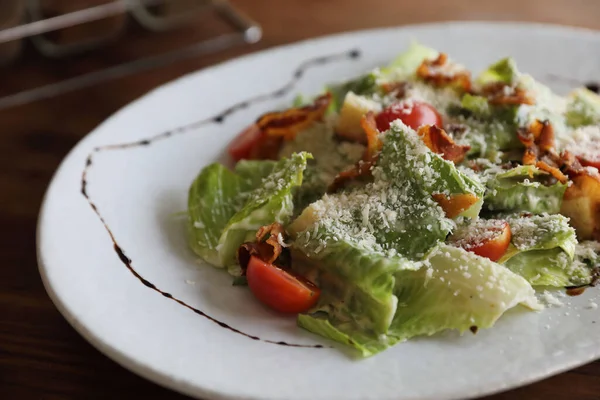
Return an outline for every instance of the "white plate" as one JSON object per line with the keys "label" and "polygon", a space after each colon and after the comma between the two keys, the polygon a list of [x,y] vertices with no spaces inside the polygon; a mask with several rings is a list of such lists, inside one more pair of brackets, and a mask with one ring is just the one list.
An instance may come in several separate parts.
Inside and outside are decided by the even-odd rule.
{"label": "white plate", "polygon": [[[61,165],[48,189],[39,220],[38,251],[40,270],[48,293],[68,321],[98,349],[119,363],[145,377],[183,393],[210,398],[310,399],[443,399],[473,397],[528,383],[600,357],[600,313],[588,305],[600,292],[593,289],[576,298],[566,299],[572,304],[537,314],[516,309],[504,315],[493,329],[460,336],[451,332],[406,342],[370,359],[358,360],[347,349],[295,327],[294,318],[282,318],[259,305],[245,288],[231,286],[231,278],[223,271],[200,265],[186,246],[184,222],[174,214],[185,210],[188,186],[202,167],[220,158],[232,137],[261,113],[288,105],[296,93],[317,93],[326,82],[353,76],[388,61],[405,48],[412,38],[442,50],[476,71],[504,55],[514,55],[520,67],[562,92],[573,86],[568,79],[556,79],[553,75],[581,81],[600,79],[600,33],[541,25],[478,23],[447,23],[351,33],[304,42],[247,56],[187,76],[148,94],[117,113],[79,143]],[[280,341],[308,346],[301,348],[279,345]],[[116,242],[127,257],[115,251]]]}

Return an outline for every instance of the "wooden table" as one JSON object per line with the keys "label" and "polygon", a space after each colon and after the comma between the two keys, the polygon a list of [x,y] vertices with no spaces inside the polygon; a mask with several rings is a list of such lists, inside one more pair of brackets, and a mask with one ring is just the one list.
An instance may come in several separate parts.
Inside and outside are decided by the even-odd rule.
{"label": "wooden table", "polygon": [[[158,85],[199,68],[248,52],[306,38],[348,30],[445,20],[515,20],[557,23],[600,29],[600,2],[593,0],[533,0],[458,1],[426,0],[415,1],[373,0],[292,0],[282,1],[260,0],[234,0],[235,4],[262,24],[265,38],[258,44],[248,48],[225,51],[217,55],[194,59],[96,87],[0,112],[0,225],[2,232],[0,247],[0,399],[62,399],[147,398],[180,399],[184,397],[140,378],[109,360],[86,342],[71,328],[54,307],[45,292],[37,270],[35,236],[37,214],[46,187],[59,162],[80,139],[116,110]],[[488,399],[600,399],[600,362],[595,362],[524,388],[493,396]],[[46,68],[42,62],[30,78],[50,82],[60,75],[55,69]],[[102,65],[102,61],[89,56],[72,67],[87,70]],[[26,84],[24,77],[10,81],[15,88]]]}

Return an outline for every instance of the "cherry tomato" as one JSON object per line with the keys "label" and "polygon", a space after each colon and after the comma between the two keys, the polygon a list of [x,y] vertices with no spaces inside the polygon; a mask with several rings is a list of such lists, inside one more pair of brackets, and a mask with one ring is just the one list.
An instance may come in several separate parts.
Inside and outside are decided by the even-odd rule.
{"label": "cherry tomato", "polygon": [[466,250],[474,253],[480,256],[485,257],[493,261],[498,261],[506,252],[510,243],[512,235],[509,224],[505,221],[500,221],[496,220],[493,224],[489,226],[482,232],[481,231],[479,237],[475,236],[466,241],[461,242],[461,246]]}
{"label": "cherry tomato", "polygon": [[442,118],[435,108],[429,104],[423,102],[410,100],[406,100],[393,104],[382,111],[376,116],[376,122],[378,130],[382,132],[388,130],[391,124],[394,120],[399,119],[408,126],[416,130],[423,125],[436,125],[441,128],[442,126]]}
{"label": "cherry tomato", "polygon": [[236,162],[242,159],[248,159],[254,146],[261,140],[262,136],[261,130],[259,128],[256,124],[252,124],[238,135],[231,143],[228,148],[228,151],[230,155]]}
{"label": "cherry tomato", "polygon": [[593,157],[589,157],[577,156],[577,158],[581,164],[581,165],[585,166],[594,167],[600,170],[600,152],[597,156]]}
{"label": "cherry tomato", "polygon": [[580,163],[585,167],[594,167],[599,169],[600,171],[600,154],[599,156],[588,160],[587,158],[577,157],[578,158]]}
{"label": "cherry tomato", "polygon": [[265,262],[253,255],[250,259],[246,273],[248,285],[250,289],[256,298],[266,305],[275,310],[286,313],[300,313],[308,310],[314,306],[318,300],[321,290],[308,280],[289,271],[284,270],[274,265]]}
{"label": "cherry tomato", "polygon": [[[582,141],[573,147],[567,146],[566,150],[573,154],[583,166],[594,167],[600,169],[600,140],[596,139]],[[582,153],[581,149],[585,149]]]}

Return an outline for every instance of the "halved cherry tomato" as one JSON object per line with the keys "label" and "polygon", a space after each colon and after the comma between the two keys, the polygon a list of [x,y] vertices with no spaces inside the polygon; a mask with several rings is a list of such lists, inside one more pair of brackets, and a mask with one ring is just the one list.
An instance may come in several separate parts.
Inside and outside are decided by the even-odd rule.
{"label": "halved cherry tomato", "polygon": [[435,108],[429,104],[423,102],[410,100],[405,100],[391,105],[379,113],[376,117],[376,122],[378,130],[382,132],[388,130],[391,124],[394,120],[399,119],[408,126],[416,130],[423,125],[436,125],[442,128],[442,118]]}
{"label": "halved cherry tomato", "polygon": [[300,313],[308,310],[316,304],[320,295],[320,289],[311,282],[302,277],[271,264],[266,263],[256,256],[251,256],[246,273],[248,285],[256,298],[266,305],[278,311],[286,313]]}
{"label": "halved cherry tomato", "polygon": [[493,261],[498,261],[506,252],[510,243],[512,235],[509,224],[506,221],[494,220],[487,226],[483,230],[478,232],[482,236],[476,236],[476,233],[460,241],[458,244],[466,250],[474,253],[480,256],[485,257]]}
{"label": "halved cherry tomato", "polygon": [[594,167],[600,170],[600,151],[597,156],[593,157],[589,157],[577,156],[577,158],[581,164],[581,165],[585,166]]}
{"label": "halved cherry tomato", "polygon": [[581,156],[576,154],[575,156],[584,167],[595,167],[600,169],[600,142],[590,143],[590,150],[596,150],[595,154],[589,151],[587,152],[592,153],[591,157],[590,155]]}
{"label": "halved cherry tomato", "polygon": [[229,146],[228,151],[230,155],[236,162],[242,159],[248,159],[253,148],[261,139],[262,133],[258,125],[252,124],[235,137]]}
{"label": "halved cherry tomato", "polygon": [[[567,145],[566,150],[573,154],[583,166],[594,167],[600,169],[600,140],[596,139],[586,140],[582,142],[577,144],[574,149]],[[584,148],[584,154],[576,148]]]}

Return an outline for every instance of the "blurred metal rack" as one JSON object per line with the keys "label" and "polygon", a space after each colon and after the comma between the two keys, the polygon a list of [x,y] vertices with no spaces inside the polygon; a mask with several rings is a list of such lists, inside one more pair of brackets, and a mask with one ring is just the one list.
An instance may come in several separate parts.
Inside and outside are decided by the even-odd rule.
{"label": "blurred metal rack", "polygon": [[[260,40],[262,33],[259,25],[224,0],[92,0],[96,5],[57,15],[48,15],[41,3],[55,4],[57,0],[2,0],[0,7],[0,64],[0,77],[7,78],[21,69],[19,57],[26,39],[29,53],[35,52],[44,58],[58,60],[48,62],[61,64],[53,67],[63,75],[63,71],[72,65],[70,58],[106,50],[99,50],[122,43],[119,39],[127,40],[126,27],[135,22],[139,31],[153,32],[150,37],[146,35],[144,41],[130,46],[126,51],[121,50],[100,59],[123,59],[125,53],[136,55],[133,59],[66,77],[57,81],[25,89],[19,88],[11,93],[0,93],[0,109],[6,108],[80,89],[147,70],[165,66],[178,61],[223,50],[244,44],[254,43]],[[140,48],[153,49],[152,41],[166,32],[173,31],[194,23],[196,17],[202,16],[211,26],[215,20],[228,26],[227,31],[207,37],[198,38],[182,33],[177,38],[191,37],[194,42],[157,54],[138,54]],[[104,21],[104,30],[95,35],[89,35],[90,30],[81,29],[82,26],[98,25],[99,21]],[[73,5],[74,1],[61,0],[65,4]]]}

